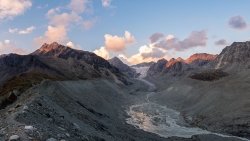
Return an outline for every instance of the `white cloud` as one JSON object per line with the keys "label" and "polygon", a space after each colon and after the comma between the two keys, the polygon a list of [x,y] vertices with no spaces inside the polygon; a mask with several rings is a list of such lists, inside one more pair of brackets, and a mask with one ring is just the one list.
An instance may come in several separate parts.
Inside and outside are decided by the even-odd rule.
{"label": "white cloud", "polygon": [[152,46],[154,45],[150,44],[149,46],[145,45],[140,47],[138,53],[133,55],[129,57],[128,57],[124,54],[120,54],[119,57],[121,58],[129,64],[131,65],[140,63],[145,62],[157,61],[158,60],[162,58],[169,58],[170,56],[170,54],[165,51],[167,50],[159,49]]}
{"label": "white cloud", "polygon": [[110,56],[108,51],[107,51],[105,47],[101,47],[99,50],[95,50],[94,53],[99,56],[107,60],[107,58],[108,60]]}
{"label": "white cloud", "polygon": [[5,40],[5,44],[9,44],[10,42],[10,40]]}
{"label": "white cloud", "polygon": [[105,7],[114,7],[110,5],[110,4],[112,0],[102,0],[102,6]]}
{"label": "white cloud", "polygon": [[11,33],[19,32],[17,33],[19,34],[27,34],[32,32],[35,28],[36,27],[32,26],[27,28],[24,30],[19,29],[21,30],[17,29],[19,28],[9,29],[10,34]]}
{"label": "white cloud", "polygon": [[27,34],[32,32],[35,28],[34,26],[30,26],[32,27],[28,27],[28,28],[24,30],[20,30],[19,33],[20,34]]}
{"label": "white cloud", "polygon": [[18,28],[14,28],[16,29],[9,29],[10,34],[11,33],[16,33],[14,32],[18,31]]}
{"label": "white cloud", "polygon": [[74,49],[81,50],[82,49],[80,45],[76,45],[76,47],[73,42],[70,41],[65,45],[68,46]]}
{"label": "white cloud", "polygon": [[68,42],[68,39],[66,29],[64,26],[58,26],[54,27],[52,26],[48,26],[47,30],[44,34],[44,36],[40,36],[40,37],[34,39],[34,42],[39,45],[42,45],[44,43],[48,43],[57,42],[61,44],[64,44]]}
{"label": "white cloud", "polygon": [[129,31],[125,31],[125,36],[123,37],[114,36],[107,34],[105,34],[105,43],[106,49],[111,51],[114,52],[121,52],[126,50],[126,46],[127,47],[135,43],[136,41],[133,35],[132,37],[131,34]]}
{"label": "white cloud", "polygon": [[174,38],[174,36],[170,34],[166,37],[166,40],[169,40]]}
{"label": "white cloud", "polygon": [[22,49],[23,48],[17,48],[9,44],[7,40],[7,44],[5,39],[5,43],[4,45],[1,41],[0,44],[0,54],[16,53],[19,54],[27,54],[27,51]]}
{"label": "white cloud", "polygon": [[70,10],[74,11],[80,14],[81,13],[85,12],[87,8],[87,4],[89,4],[89,0],[71,0],[70,4],[67,6]]}
{"label": "white cloud", "polygon": [[12,19],[17,16],[23,14],[26,10],[32,6],[31,0],[0,0],[0,19],[7,20]]}

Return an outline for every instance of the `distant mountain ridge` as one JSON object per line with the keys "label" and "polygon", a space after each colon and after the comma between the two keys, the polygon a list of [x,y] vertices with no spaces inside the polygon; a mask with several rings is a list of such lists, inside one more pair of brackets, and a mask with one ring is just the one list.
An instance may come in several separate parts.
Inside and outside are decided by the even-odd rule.
{"label": "distant mountain ridge", "polygon": [[153,76],[169,74],[176,75],[181,75],[185,74],[185,72],[192,70],[196,70],[201,68],[206,65],[217,57],[217,55],[210,54],[204,53],[197,53],[193,55],[192,55],[187,59],[185,60],[179,57],[175,59],[176,58],[173,58],[168,61],[164,59],[159,60],[158,62],[150,67],[147,74],[149,75],[147,76]]}

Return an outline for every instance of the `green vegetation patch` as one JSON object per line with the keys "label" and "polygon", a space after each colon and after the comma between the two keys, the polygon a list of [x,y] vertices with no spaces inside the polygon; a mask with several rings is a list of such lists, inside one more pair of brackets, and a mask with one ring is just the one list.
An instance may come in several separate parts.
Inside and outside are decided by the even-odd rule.
{"label": "green vegetation patch", "polygon": [[195,79],[203,81],[211,81],[218,80],[229,75],[228,73],[224,72],[221,70],[203,70],[205,71],[195,72],[191,74],[190,75],[189,77],[193,79]]}

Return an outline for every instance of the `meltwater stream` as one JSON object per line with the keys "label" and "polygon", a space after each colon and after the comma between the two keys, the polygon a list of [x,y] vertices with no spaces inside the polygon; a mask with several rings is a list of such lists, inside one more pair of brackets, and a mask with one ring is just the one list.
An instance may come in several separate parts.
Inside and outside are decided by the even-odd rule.
{"label": "meltwater stream", "polygon": [[[131,117],[127,119],[127,123],[128,123],[135,126],[136,127],[145,131],[154,133],[166,138],[169,137],[175,136],[180,137],[189,138],[194,135],[201,134],[209,134],[211,133],[207,131],[199,128],[194,128],[182,126],[183,121],[181,117],[179,112],[161,105],[151,102],[147,99],[148,100],[144,103],[136,104],[129,107],[128,111],[127,109],[127,114]],[[147,98],[152,94],[154,92],[147,94]]]}
{"label": "meltwater stream", "polygon": [[[190,138],[194,135],[203,134],[215,134],[215,135],[227,138],[228,137],[234,137],[239,139],[248,141],[248,139],[232,136],[225,135],[217,133],[210,132],[196,127],[189,127],[185,126],[185,122],[179,112],[175,110],[166,107],[150,101],[148,97],[153,96],[154,92],[150,92],[145,96],[145,100],[144,101],[134,105],[131,105],[126,111],[130,118],[127,118],[127,123],[133,125],[137,128],[141,129],[145,131],[157,134],[160,136],[168,138],[173,136],[186,138]],[[156,89],[155,85],[148,81],[142,78],[146,75],[142,75],[144,76],[137,79],[140,80],[149,85],[151,90]],[[143,72],[147,72],[142,69],[139,69],[140,73]]]}

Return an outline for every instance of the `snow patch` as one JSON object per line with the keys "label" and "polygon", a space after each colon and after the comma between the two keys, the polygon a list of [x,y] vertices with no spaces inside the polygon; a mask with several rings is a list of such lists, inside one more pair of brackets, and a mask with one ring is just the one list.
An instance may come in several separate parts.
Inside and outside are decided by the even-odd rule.
{"label": "snow patch", "polygon": [[139,78],[143,78],[147,76],[147,72],[149,68],[150,67],[131,67],[134,68],[136,71],[136,73],[140,73]]}

